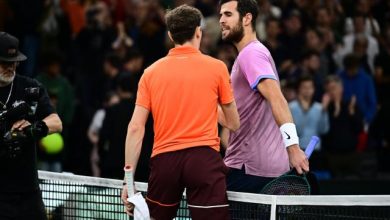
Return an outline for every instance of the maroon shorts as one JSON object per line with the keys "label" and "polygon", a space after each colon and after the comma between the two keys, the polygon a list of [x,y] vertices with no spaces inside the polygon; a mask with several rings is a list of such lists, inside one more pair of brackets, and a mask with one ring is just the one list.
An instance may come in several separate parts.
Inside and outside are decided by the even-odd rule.
{"label": "maroon shorts", "polygon": [[203,219],[223,220],[230,219],[228,205],[226,190],[226,182],[225,178],[228,171],[219,153],[211,148],[206,146],[196,147],[178,151],[160,154],[152,158],[150,162],[151,170],[147,195],[146,199],[150,212],[151,217],[157,220],[172,220],[176,215],[184,189],[186,189],[187,201],[192,219],[198,220]]}

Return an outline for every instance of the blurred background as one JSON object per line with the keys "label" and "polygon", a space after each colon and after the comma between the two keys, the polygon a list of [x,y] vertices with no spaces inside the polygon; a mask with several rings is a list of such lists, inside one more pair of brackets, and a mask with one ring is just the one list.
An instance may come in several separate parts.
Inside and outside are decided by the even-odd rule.
{"label": "blurred background", "polygon": [[[49,140],[41,141],[39,151],[40,169],[119,179],[123,178],[124,144],[127,126],[133,111],[138,81],[146,67],[166,54],[172,46],[167,36],[164,17],[167,10],[182,4],[194,5],[203,13],[205,26],[201,47],[202,52],[225,62],[230,70],[237,53],[236,48],[220,40],[218,0],[0,0],[0,31],[5,31],[19,37],[21,50],[29,58],[19,66],[17,73],[35,78],[44,85],[63,122],[64,128],[63,133]],[[260,10],[256,28],[258,37],[269,49],[276,63],[284,95],[289,102],[303,147],[312,135],[321,136],[321,143],[310,160],[311,168],[319,179],[322,194],[390,194],[390,122],[389,118],[390,60],[390,0],[257,0]],[[136,175],[137,181],[148,181],[148,161],[153,143],[152,118],[148,122],[139,166]]]}

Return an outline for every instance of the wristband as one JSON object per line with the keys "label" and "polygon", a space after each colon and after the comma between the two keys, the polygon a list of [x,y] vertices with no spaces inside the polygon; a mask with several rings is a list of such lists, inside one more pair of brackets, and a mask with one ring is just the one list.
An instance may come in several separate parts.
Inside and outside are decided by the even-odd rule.
{"label": "wristband", "polygon": [[286,148],[292,145],[297,144],[299,145],[299,139],[297,135],[296,127],[294,123],[285,123],[280,127],[280,131],[282,135],[284,143]]}

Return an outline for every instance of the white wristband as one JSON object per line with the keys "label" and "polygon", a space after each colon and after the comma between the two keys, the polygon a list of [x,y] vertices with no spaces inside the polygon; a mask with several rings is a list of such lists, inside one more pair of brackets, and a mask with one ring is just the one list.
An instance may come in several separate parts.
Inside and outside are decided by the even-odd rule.
{"label": "white wristband", "polygon": [[284,143],[286,148],[292,145],[297,144],[299,145],[299,139],[297,135],[296,127],[294,123],[285,123],[280,127],[280,131],[282,135]]}

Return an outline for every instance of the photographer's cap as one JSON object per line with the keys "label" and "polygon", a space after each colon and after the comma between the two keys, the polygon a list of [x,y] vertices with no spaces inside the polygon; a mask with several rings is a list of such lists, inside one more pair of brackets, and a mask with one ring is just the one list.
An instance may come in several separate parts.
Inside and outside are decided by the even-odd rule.
{"label": "photographer's cap", "polygon": [[18,46],[19,48],[19,40],[15,37],[5,32],[0,32],[0,61],[11,62],[23,61],[27,59],[27,57],[19,51]]}

